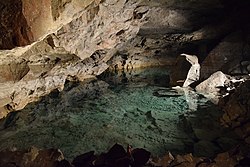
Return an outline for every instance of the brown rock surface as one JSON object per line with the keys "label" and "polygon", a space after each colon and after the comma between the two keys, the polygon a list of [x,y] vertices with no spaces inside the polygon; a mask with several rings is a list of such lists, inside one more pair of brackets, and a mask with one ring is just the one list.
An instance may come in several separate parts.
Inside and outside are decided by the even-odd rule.
{"label": "brown rock surface", "polygon": [[33,146],[30,150],[20,151],[4,151],[0,152],[0,166],[3,167],[17,166],[22,167],[47,167],[55,167],[58,163],[60,161],[64,159],[62,152],[59,150],[54,149],[40,150],[34,147]]}
{"label": "brown rock surface", "polygon": [[51,0],[38,0],[40,1],[32,0],[22,0],[22,10],[24,17],[25,17],[30,28],[30,30],[33,34],[34,40],[36,40],[40,37],[46,34],[52,27],[53,22],[51,12]]}
{"label": "brown rock surface", "polygon": [[[148,161],[150,155],[143,155],[150,153],[143,149],[135,149],[131,151],[139,150],[142,152],[137,152],[138,156],[136,159],[131,159],[130,155],[126,153],[124,149],[110,149],[109,153],[104,153],[98,156],[93,154],[95,152],[89,152],[76,157],[71,164],[69,161],[65,160],[61,151],[54,149],[48,149],[40,150],[34,147],[33,146],[30,150],[16,151],[0,151],[0,166],[6,167],[8,166],[31,167],[35,166],[44,167],[71,167],[73,166],[78,167],[87,166],[85,167],[94,166],[100,166],[129,167],[130,165],[137,166],[141,166],[147,167],[151,166],[168,167],[193,167],[197,166],[204,167],[231,167],[244,165],[246,166],[250,164],[247,157],[243,157],[241,153],[232,154],[228,152],[220,153],[213,159],[202,157],[195,157],[191,154],[181,155],[173,155],[169,153],[161,158],[152,158]],[[137,162],[137,164],[134,163]]]}
{"label": "brown rock surface", "polygon": [[246,143],[250,144],[249,142],[250,130],[250,122],[249,124],[250,118],[250,90],[250,82],[249,80],[244,82],[238,87],[234,93],[233,93],[223,101],[222,99],[220,105],[224,106],[223,107],[223,111],[225,112],[221,120],[224,125],[234,128],[236,132],[241,138],[245,140]]}
{"label": "brown rock surface", "polygon": [[250,40],[248,36],[249,32],[245,32],[244,31],[240,32],[235,32],[229,35],[222,40],[208,55],[201,65],[201,74],[203,75],[200,77],[204,79],[207,78],[212,74],[217,71],[222,71],[223,73],[230,74],[244,74],[243,71],[234,71],[232,70],[236,68],[236,66],[244,66],[240,63],[243,61],[249,60],[249,56],[247,56],[250,52],[250,46],[248,41]]}
{"label": "brown rock surface", "polygon": [[22,12],[22,1],[20,0],[5,0],[0,2],[0,31],[1,36],[0,37],[0,49],[11,49],[17,46],[23,46],[29,44],[30,44],[33,39],[32,33]]}

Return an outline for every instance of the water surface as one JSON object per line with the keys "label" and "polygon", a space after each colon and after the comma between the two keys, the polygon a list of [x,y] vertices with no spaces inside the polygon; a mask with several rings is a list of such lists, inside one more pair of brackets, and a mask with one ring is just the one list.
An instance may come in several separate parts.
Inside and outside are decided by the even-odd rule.
{"label": "water surface", "polygon": [[60,148],[64,153],[66,157],[71,159],[75,156],[88,151],[94,150],[98,153],[105,151],[115,143],[119,143],[125,146],[129,144],[135,147],[140,147],[145,148],[155,155],[162,155],[168,151],[176,153],[187,153],[192,152],[197,155],[210,156],[229,148],[237,142],[232,133],[226,129],[221,128],[219,122],[219,118],[222,114],[220,110],[206,99],[192,91],[173,90],[168,85],[169,80],[167,68],[153,68],[149,69],[144,69],[130,73],[110,74],[104,74],[98,79],[79,83],[67,82],[65,88],[62,92],[54,91],[49,95],[43,98],[38,102],[31,103],[22,110],[8,115],[6,119],[1,120],[0,141],[0,150],[16,148],[20,149],[32,146],[36,146],[40,148]]}

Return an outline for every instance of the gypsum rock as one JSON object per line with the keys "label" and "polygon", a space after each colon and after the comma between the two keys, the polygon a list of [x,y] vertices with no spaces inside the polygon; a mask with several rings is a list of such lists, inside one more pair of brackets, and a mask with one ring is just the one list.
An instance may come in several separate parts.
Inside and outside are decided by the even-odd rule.
{"label": "gypsum rock", "polygon": [[199,64],[197,56],[193,55],[183,54],[181,54],[181,56],[185,56],[187,61],[192,65],[188,72],[187,77],[183,85],[183,87],[187,87],[193,83],[194,82],[199,80],[200,74],[200,64]]}

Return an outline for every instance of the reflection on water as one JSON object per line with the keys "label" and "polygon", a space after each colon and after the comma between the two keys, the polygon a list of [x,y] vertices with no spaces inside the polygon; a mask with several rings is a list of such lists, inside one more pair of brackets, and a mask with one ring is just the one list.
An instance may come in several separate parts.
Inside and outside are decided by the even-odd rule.
{"label": "reflection on water", "polygon": [[220,127],[218,120],[221,112],[204,98],[192,91],[178,92],[168,87],[168,69],[145,69],[140,71],[134,71],[133,73],[111,74],[105,74],[97,80],[93,80],[83,83],[76,83],[68,82],[62,92],[55,91],[43,98],[38,102],[30,104],[24,109],[18,112],[10,114],[6,119],[1,120],[0,141],[0,149],[13,148],[26,148],[33,145],[42,148],[60,148],[65,154],[68,159],[85,152],[92,150],[99,152],[105,151],[116,142],[125,145],[129,144],[136,147],[143,147],[150,151],[155,155],[161,155],[169,150],[173,152],[182,153],[192,152],[198,155],[205,155],[209,156],[229,148],[235,143],[231,133]]}

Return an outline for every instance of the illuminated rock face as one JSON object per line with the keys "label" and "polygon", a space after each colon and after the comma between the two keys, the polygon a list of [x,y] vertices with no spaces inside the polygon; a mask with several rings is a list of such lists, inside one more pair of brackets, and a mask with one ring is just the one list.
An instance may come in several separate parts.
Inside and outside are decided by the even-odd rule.
{"label": "illuminated rock face", "polygon": [[185,56],[186,60],[191,64],[191,68],[190,68],[188,73],[187,76],[187,77],[183,85],[183,87],[187,87],[193,83],[198,81],[200,77],[200,66],[197,56],[193,55],[181,54],[181,56]]}

